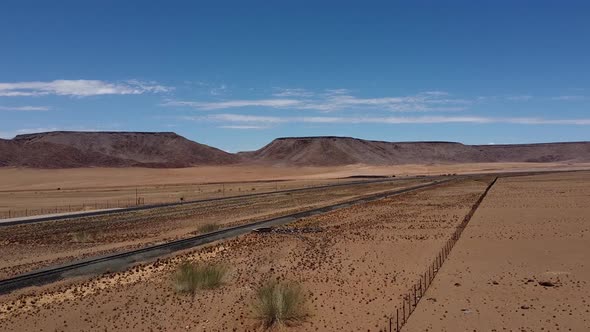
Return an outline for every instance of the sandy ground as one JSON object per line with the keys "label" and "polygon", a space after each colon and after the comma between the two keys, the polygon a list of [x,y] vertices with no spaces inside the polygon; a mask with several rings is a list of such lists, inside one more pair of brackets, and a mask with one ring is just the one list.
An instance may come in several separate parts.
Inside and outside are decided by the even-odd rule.
{"label": "sandy ground", "polygon": [[[590,172],[500,179],[481,205],[427,292],[403,331],[590,331]],[[539,283],[548,281],[554,283],[554,287],[544,287]]]}
{"label": "sandy ground", "polygon": [[135,204],[137,194],[144,204],[150,204],[168,202],[178,202],[182,198],[189,200],[237,195],[254,192],[265,192],[284,189],[312,186],[345,181],[343,178],[362,175],[404,176],[516,171],[590,169],[590,164],[546,163],[482,163],[470,164],[377,166],[355,165],[336,167],[305,167],[237,166],[199,167],[176,169],[117,168],[91,168],[50,170],[18,168],[0,168],[0,218],[6,218],[23,216],[130,206]]}
{"label": "sandy ground", "polygon": [[231,199],[219,201],[198,203],[172,207],[122,213],[104,216],[88,217],[5,227],[0,228],[0,243],[2,247],[0,254],[0,278],[16,275],[36,268],[90,256],[135,248],[164,241],[182,238],[200,233],[200,227],[206,224],[215,224],[221,227],[246,223],[317,207],[333,204],[360,196],[411,186],[430,181],[425,179],[407,180],[402,179],[389,182],[309,190],[284,194],[273,194],[269,196]]}
{"label": "sandy ground", "polygon": [[[305,290],[311,315],[304,324],[289,329],[296,331],[377,331],[383,324],[384,318],[399,301],[401,295],[424,269],[488,184],[488,178],[480,181],[468,180],[360,205],[305,219],[287,227],[293,230],[312,227],[321,231],[309,233],[295,232],[291,234],[251,234],[172,258],[149,264],[119,274],[103,276],[87,282],[28,290],[0,297],[0,325],[7,331],[38,330],[53,331],[127,330],[132,331],[239,331],[256,330],[258,325],[252,309],[256,289],[261,283],[274,278],[301,282]],[[199,292],[194,298],[174,293],[170,279],[175,267],[184,260],[226,264],[231,269],[220,289]]]}
{"label": "sandy ground", "polygon": [[290,180],[201,184],[175,184],[128,186],[73,188],[60,187],[52,189],[16,190],[0,191],[0,218],[10,218],[36,215],[66,213],[76,211],[85,211],[114,208],[124,208],[136,205],[136,197],[140,200],[142,205],[164,203],[176,203],[182,201],[188,201],[212,198],[227,197],[284,190],[358,181],[360,179],[317,179],[315,180]]}
{"label": "sandy ground", "polygon": [[0,191],[33,190],[54,190],[59,187],[63,189],[72,189],[103,188],[127,186],[132,187],[149,185],[194,184],[217,182],[236,182],[285,180],[300,179],[319,179],[336,178],[357,175],[431,175],[453,173],[471,173],[497,171],[501,172],[512,171],[571,169],[590,168],[590,164],[548,163],[479,163],[475,164],[444,164],[422,165],[377,166],[355,165],[332,167],[301,167],[237,166],[198,167],[174,169],[120,168],[42,169],[14,168],[0,168]]}

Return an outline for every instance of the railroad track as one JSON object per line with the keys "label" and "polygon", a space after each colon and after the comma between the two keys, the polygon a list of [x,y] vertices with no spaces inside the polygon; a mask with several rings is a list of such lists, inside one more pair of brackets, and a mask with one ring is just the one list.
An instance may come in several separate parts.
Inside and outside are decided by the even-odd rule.
{"label": "railroad track", "polygon": [[74,213],[65,215],[45,216],[6,221],[0,220],[0,228],[10,226],[52,221],[108,215],[162,208],[180,206],[189,206],[194,204],[244,198],[260,197],[281,194],[331,188],[389,182],[412,179],[431,179],[435,180],[441,178],[441,176],[432,176],[430,177],[415,177],[393,178],[374,180],[357,181],[303,188],[288,189],[269,192],[212,198],[171,203],[167,203],[148,205],[126,208],[97,211]]}
{"label": "railroad track", "polygon": [[121,253],[92,258],[54,267],[45,268],[0,281],[0,295],[31,286],[39,286],[71,277],[92,275],[123,270],[136,263],[143,262],[170,254],[179,251],[220,240],[230,238],[250,232],[258,228],[270,227],[282,225],[295,221],[299,219],[329,212],[354,205],[366,203],[388,197],[435,186],[455,180],[456,178],[435,181],[425,184],[373,194],[332,205],[313,209],[243,225],[228,228],[188,238],[151,246]]}

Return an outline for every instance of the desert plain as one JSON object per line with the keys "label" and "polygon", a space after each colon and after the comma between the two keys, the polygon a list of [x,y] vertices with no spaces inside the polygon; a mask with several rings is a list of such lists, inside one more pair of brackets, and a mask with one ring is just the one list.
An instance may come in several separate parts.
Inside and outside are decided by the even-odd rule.
{"label": "desert plain", "polygon": [[[101,175],[121,172],[121,181],[93,181],[86,170],[31,170],[3,169],[0,173],[7,179],[20,172],[37,179],[22,187],[24,191],[52,192],[60,173],[70,175],[62,187],[77,190],[79,199],[96,196],[96,190],[109,191],[146,183],[160,193],[172,192],[183,181],[199,186],[224,184],[224,188],[254,188],[265,195],[248,197],[205,196],[223,199],[138,211],[123,211],[102,216],[82,217],[2,227],[0,231],[1,254],[0,280],[88,258],[128,251],[292,213],[339,203],[359,197],[427,184],[433,186],[300,219],[266,232],[247,234],[138,263],[123,271],[74,277],[39,286],[25,288],[0,295],[0,326],[7,331],[254,331],[266,329],[255,309],[258,289],[270,281],[297,283],[304,294],[305,315],[295,323],[273,325],[270,330],[315,331],[383,331],[406,298],[408,293],[489,186],[497,178],[424,295],[419,300],[401,331],[517,331],[561,330],[582,331],[589,330],[590,268],[587,264],[590,206],[590,171],[571,170],[569,165],[545,166],[537,173],[539,165],[513,165],[507,173],[483,164],[446,167],[406,169],[404,175],[392,168],[309,168],[289,178],[282,168],[266,171],[267,178],[249,178],[247,170],[234,171],[230,182],[216,182],[216,178],[186,180],[191,170],[153,170],[144,170],[135,178],[124,174],[134,169],[96,170]],[[227,270],[219,287],[183,294],[175,289],[173,278],[181,263],[223,266]],[[9,181],[2,186],[6,193],[13,189]],[[311,180],[317,185],[340,185],[312,189]],[[301,191],[282,193],[273,191],[297,188]],[[387,178],[362,178],[371,174]],[[88,179],[75,185],[76,177]],[[160,173],[169,172],[174,175],[163,177]]]}
{"label": "desert plain", "polygon": [[138,197],[142,204],[166,203],[211,198],[315,186],[353,181],[351,177],[374,176],[385,176],[408,177],[424,175],[459,174],[556,170],[577,170],[590,168],[590,164],[561,162],[549,163],[513,163],[416,164],[383,166],[369,165],[352,165],[317,167],[312,166],[302,167],[280,167],[253,165],[207,166],[180,168],[95,168],[41,169],[9,167],[0,168],[0,218],[19,217],[27,215],[35,215],[134,206]]}

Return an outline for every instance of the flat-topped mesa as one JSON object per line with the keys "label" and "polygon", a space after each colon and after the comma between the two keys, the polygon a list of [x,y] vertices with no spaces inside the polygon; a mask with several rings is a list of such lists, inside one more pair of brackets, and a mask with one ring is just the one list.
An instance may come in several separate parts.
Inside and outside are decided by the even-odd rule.
{"label": "flat-topped mesa", "polygon": [[498,145],[466,145],[461,143],[440,141],[392,142],[359,139],[350,137],[325,136],[315,137],[288,137],[278,138],[258,150],[233,154],[205,145],[194,142],[172,132],[99,132],[58,131],[19,135],[11,140],[0,140],[0,167],[10,166],[44,168],[97,167],[185,167],[205,165],[254,164],[285,166],[339,166],[356,164],[375,165],[394,165],[413,164],[503,162],[590,162],[590,142],[580,142]]}
{"label": "flat-topped mesa", "polygon": [[[237,156],[212,147],[194,142],[172,132],[92,132],[59,131],[53,132],[19,135],[12,140],[13,144],[21,145],[25,151],[36,145],[44,144],[49,150],[56,153],[47,156],[49,168],[60,167],[87,167],[91,166],[114,167],[129,166],[152,167],[186,167],[200,165],[222,165],[235,163],[239,160]],[[77,163],[65,162],[61,165],[54,161],[66,158],[61,151],[66,147],[76,150],[82,160]],[[14,166],[44,167],[44,166],[25,164],[19,165],[17,160]]]}
{"label": "flat-topped mesa", "polygon": [[44,132],[24,134],[20,134],[15,136],[13,140],[18,141],[40,139],[50,136],[73,135],[95,136],[97,134],[101,136],[109,135],[128,136],[135,136],[144,135],[151,136],[174,137],[182,137],[174,132],[139,132],[117,131],[52,131],[50,132]]}
{"label": "flat-topped mesa", "polygon": [[321,136],[319,137],[287,137],[275,139],[271,143],[256,151],[239,153],[244,158],[254,162],[281,165],[316,166],[332,166],[356,164],[383,165],[416,164],[449,163],[510,162],[527,162],[590,161],[590,142],[524,144],[520,145],[466,145],[461,143],[440,141],[406,142],[393,142],[366,140],[348,137]]}
{"label": "flat-topped mesa", "polygon": [[387,143],[400,144],[417,144],[430,143],[451,144],[464,145],[461,143],[449,141],[414,141],[392,142],[388,141],[374,140],[362,139],[353,137],[345,136],[302,136],[300,137],[280,137],[273,140],[270,144],[274,142],[282,141],[297,140],[351,140],[363,142]]}

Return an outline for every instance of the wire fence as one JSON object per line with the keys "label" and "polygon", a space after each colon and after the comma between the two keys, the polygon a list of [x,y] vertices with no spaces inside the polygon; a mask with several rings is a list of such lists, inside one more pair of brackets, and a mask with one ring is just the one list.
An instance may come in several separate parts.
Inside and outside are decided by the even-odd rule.
{"label": "wire fence", "polygon": [[352,184],[361,182],[352,180],[346,181],[341,181],[337,179],[330,181],[312,181],[298,185],[292,186],[288,184],[282,184],[282,181],[269,182],[262,185],[255,183],[243,183],[239,186],[229,183],[202,185],[196,187],[191,190],[178,193],[169,193],[170,197],[165,198],[161,197],[153,197],[151,193],[147,193],[147,200],[144,192],[134,198],[113,199],[105,201],[96,201],[84,202],[77,204],[58,205],[46,207],[19,209],[12,209],[0,211],[0,219],[20,218],[24,217],[96,210],[124,208],[128,208],[146,205],[153,205],[177,203],[189,203],[203,199],[242,196],[251,194],[270,193],[283,190],[321,187],[332,184]]}
{"label": "wire fence", "polygon": [[20,210],[12,209],[5,211],[0,211],[0,219],[6,219],[33,216],[64,213],[88,211],[93,210],[113,209],[122,208],[127,208],[136,206],[145,205],[145,198],[140,197],[136,200],[128,199],[130,200],[118,200],[97,202],[87,202],[79,204],[73,204],[50,207],[45,207],[33,209],[26,209]]}
{"label": "wire fence", "polygon": [[413,284],[409,290],[402,295],[401,306],[396,307],[393,313],[387,319],[387,325],[379,330],[382,332],[400,332],[403,326],[404,326],[431,284],[436,275],[449,255],[452,249],[459,239],[463,231],[466,227],[477,209],[489,191],[498,179],[496,177],[488,186],[472,207],[468,214],[464,218],[460,224],[456,228],[452,235],[445,243],[437,255],[417,281]]}

